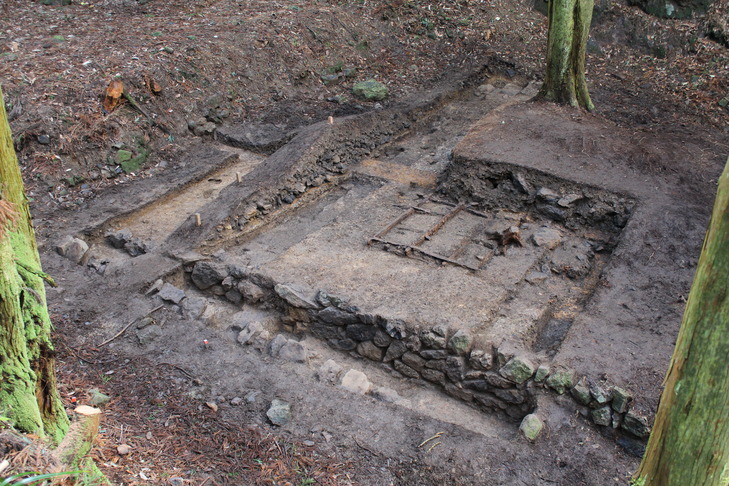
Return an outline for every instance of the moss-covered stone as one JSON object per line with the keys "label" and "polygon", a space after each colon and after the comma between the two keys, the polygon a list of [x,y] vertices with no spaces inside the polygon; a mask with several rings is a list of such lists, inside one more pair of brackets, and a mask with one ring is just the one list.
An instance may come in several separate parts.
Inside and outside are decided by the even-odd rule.
{"label": "moss-covered stone", "polygon": [[547,386],[553,389],[559,394],[563,394],[574,385],[574,371],[570,370],[556,370],[546,380]]}
{"label": "moss-covered stone", "polygon": [[623,413],[627,411],[629,406],[629,403],[632,399],[632,395],[625,390],[619,387],[614,387],[612,395],[612,409],[619,413]]}
{"label": "moss-covered stone", "polygon": [[358,98],[367,101],[380,101],[386,99],[389,93],[388,88],[383,84],[373,79],[370,79],[365,81],[357,83],[353,86],[352,91],[353,95]]}
{"label": "moss-covered stone", "polygon": [[606,406],[591,411],[591,415],[593,422],[598,425],[603,426],[607,426],[611,425],[612,421],[612,414],[610,406]]}
{"label": "moss-covered stone", "polygon": [[450,350],[457,354],[464,354],[468,351],[470,347],[472,342],[472,338],[466,331],[462,330],[458,330],[448,341],[447,345]]}
{"label": "moss-covered stone", "polygon": [[546,378],[549,374],[550,370],[549,366],[544,364],[541,364],[537,369],[534,376],[534,381],[538,383],[542,383]]}
{"label": "moss-covered stone", "polygon": [[528,359],[520,357],[514,357],[503,366],[499,371],[500,375],[518,384],[524,383],[534,374],[535,368],[533,364]]}
{"label": "moss-covered stone", "polygon": [[121,164],[122,163],[130,160],[133,158],[133,154],[131,151],[125,150],[118,150],[116,155],[116,159],[117,163]]}
{"label": "moss-covered stone", "polygon": [[544,425],[543,421],[535,414],[529,414],[524,417],[521,423],[519,429],[520,431],[528,440],[533,441],[537,438],[543,429]]}
{"label": "moss-covered stone", "polygon": [[643,438],[648,437],[649,433],[649,428],[647,424],[647,420],[643,417],[641,417],[632,413],[628,412],[625,416],[621,427],[628,432],[633,435],[639,438]]}
{"label": "moss-covered stone", "polygon": [[588,405],[592,399],[589,388],[586,383],[584,379],[581,379],[570,391],[570,393],[575,400],[579,403],[583,405]]}

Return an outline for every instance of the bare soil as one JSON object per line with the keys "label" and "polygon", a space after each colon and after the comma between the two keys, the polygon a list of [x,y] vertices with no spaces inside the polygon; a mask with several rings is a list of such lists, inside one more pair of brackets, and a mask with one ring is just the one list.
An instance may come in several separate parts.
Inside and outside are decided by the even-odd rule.
{"label": "bare soil", "polygon": [[[729,94],[728,49],[703,36],[704,20],[660,21],[616,3],[598,4],[588,63],[596,115],[526,102],[539,82],[547,21],[525,2],[228,2],[153,2],[93,1],[58,7],[11,1],[0,24],[0,76],[35,219],[45,267],[61,285],[47,294],[57,329],[61,394],[70,406],[87,401],[94,386],[110,395],[95,457],[113,484],[342,484],[387,485],[459,484],[592,485],[627,484],[642,444],[593,427],[569,398],[546,394],[538,402],[548,430],[533,444],[523,439],[512,421],[476,410],[418,381],[406,380],[387,367],[333,349],[301,329],[280,327],[278,309],[235,305],[196,290],[173,255],[196,250],[267,269],[270,278],[295,280],[312,288],[334,287],[364,306],[379,303],[427,323],[451,318],[464,323],[490,300],[454,268],[450,281],[433,261],[415,261],[359,245],[419,197],[438,188],[453,197],[467,197],[447,182],[465,181],[488,164],[510,164],[636,199],[637,207],[585,302],[580,300],[572,327],[550,360],[631,390],[635,409],[650,419],[655,410],[708,217],[716,178],[728,153],[727,109],[718,103]],[[274,207],[258,229],[238,234],[232,224],[243,203],[284,184],[296,167],[286,156],[340,126],[370,138],[367,126],[397,124],[397,113],[410,113],[412,126],[348,162],[344,172],[289,206]],[[220,126],[249,122],[273,124],[282,129],[313,127],[271,157],[229,147],[189,128],[204,121]],[[309,353],[303,364],[273,358],[267,353],[265,340],[241,347],[228,321],[239,310],[302,342]],[[160,277],[207,301],[214,317],[191,319],[169,304],[151,314],[157,334],[148,340],[136,323],[161,302],[143,292]],[[318,378],[319,367],[328,359],[366,373],[375,386],[395,392],[393,401],[353,394]],[[106,267],[104,274],[58,256],[53,246],[66,234],[83,236]],[[105,244],[104,231],[126,227],[153,246],[151,253],[134,258]],[[112,76],[119,76],[142,111],[126,103],[109,114],[102,111],[103,92]],[[373,77],[389,85],[390,97],[378,106],[352,98],[352,83]],[[284,427],[271,426],[265,414],[273,398],[291,402],[294,419]],[[144,157],[139,170],[121,171],[115,159],[121,147]],[[420,444],[440,431],[440,445],[431,449]],[[517,260],[530,268],[528,250],[515,249]],[[516,302],[537,305],[540,297],[524,293]],[[106,346],[98,346],[129,324],[131,328]],[[194,228],[190,215],[203,214],[202,230]],[[127,456],[116,452],[122,442],[133,447]],[[149,79],[162,85],[161,94],[151,93]],[[322,83],[322,74],[341,76],[331,84]],[[419,112],[418,100],[436,100]],[[345,248],[342,256],[326,244]]]}

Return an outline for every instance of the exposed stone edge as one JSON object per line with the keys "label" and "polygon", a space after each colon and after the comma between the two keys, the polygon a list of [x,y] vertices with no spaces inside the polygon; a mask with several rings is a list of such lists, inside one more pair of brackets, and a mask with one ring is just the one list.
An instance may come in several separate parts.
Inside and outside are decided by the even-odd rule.
{"label": "exposed stone edge", "polygon": [[[226,265],[226,276],[221,275],[220,283],[205,289],[238,305],[244,300],[237,290],[241,282],[253,283],[263,291],[263,297],[249,304],[272,303],[282,312],[284,329],[293,333],[307,333],[325,341],[335,350],[356,352],[369,360],[388,364],[405,377],[426,381],[438,385],[449,395],[487,412],[496,412],[517,421],[536,409],[538,390],[569,397],[590,421],[601,430],[644,440],[648,437],[650,430],[647,418],[631,410],[632,394],[621,387],[580,375],[573,370],[553,362],[537,363],[532,356],[521,354],[510,346],[477,343],[463,330],[455,331],[439,325],[428,328],[410,325],[401,320],[361,312],[359,308],[348,303],[348,299],[320,290],[316,293],[305,291],[236,265]],[[186,264],[184,270],[192,273],[200,261]]]}

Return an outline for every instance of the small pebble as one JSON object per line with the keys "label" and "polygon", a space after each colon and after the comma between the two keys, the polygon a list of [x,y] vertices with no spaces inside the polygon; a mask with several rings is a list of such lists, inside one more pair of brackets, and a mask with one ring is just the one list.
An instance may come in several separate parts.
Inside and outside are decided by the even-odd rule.
{"label": "small pebble", "polygon": [[129,454],[131,451],[131,447],[126,444],[122,444],[117,447],[117,453],[122,456],[125,455]]}
{"label": "small pebble", "polygon": [[207,402],[204,404],[214,412],[217,412],[218,410],[218,406],[216,403],[212,402]]}

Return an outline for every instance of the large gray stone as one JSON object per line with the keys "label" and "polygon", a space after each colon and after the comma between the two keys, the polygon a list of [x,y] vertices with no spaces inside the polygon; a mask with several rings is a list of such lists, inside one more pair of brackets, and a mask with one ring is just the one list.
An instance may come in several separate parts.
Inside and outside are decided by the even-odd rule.
{"label": "large gray stone", "polygon": [[207,308],[207,300],[202,297],[188,297],[181,301],[181,304],[186,318],[193,320],[199,319],[203,314]]}
{"label": "large gray stone", "polygon": [[449,355],[446,350],[438,349],[436,350],[427,349],[419,351],[420,356],[427,360],[445,360]]}
{"label": "large gray stone", "polygon": [[77,264],[79,264],[89,248],[88,244],[83,240],[69,236],[66,236],[62,241],[57,244],[56,251],[62,256],[72,261]]}
{"label": "large gray stone", "polygon": [[501,399],[510,404],[521,404],[525,402],[528,397],[528,393],[524,390],[510,389],[493,389],[492,392],[495,396]]}
{"label": "large gray stone", "polygon": [[279,358],[287,361],[303,363],[307,361],[308,355],[306,348],[302,343],[292,339],[289,339],[280,349],[278,355]]}
{"label": "large gray stone", "polygon": [[243,301],[243,297],[237,289],[230,289],[225,292],[225,298],[229,301],[234,304],[239,304]]}
{"label": "large gray stone", "polygon": [[514,386],[514,383],[510,380],[494,372],[486,372],[483,377],[487,384],[493,387],[500,388],[510,388]]}
{"label": "large gray stone", "polygon": [[446,359],[446,363],[445,372],[449,379],[454,382],[459,382],[463,380],[465,369],[465,358],[458,356],[451,356]]}
{"label": "large gray stone", "polygon": [[383,321],[382,325],[384,330],[390,337],[398,340],[406,338],[406,326],[404,322],[400,320],[396,319],[388,319]]}
{"label": "large gray stone", "polygon": [[416,370],[405,364],[399,360],[395,360],[393,363],[394,369],[404,376],[411,378],[419,378],[420,376]]}
{"label": "large gray stone", "polygon": [[288,424],[292,417],[290,404],[284,400],[274,399],[271,404],[266,414],[271,423],[278,426],[284,426]]}
{"label": "large gray stone", "polygon": [[378,347],[371,341],[365,341],[357,344],[357,352],[364,357],[369,359],[373,361],[381,361],[384,354],[384,350]]}
{"label": "large gray stone", "polygon": [[160,298],[166,301],[172,302],[179,305],[186,296],[184,291],[174,286],[169,283],[165,282],[160,290],[159,289],[158,295]]}
{"label": "large gray stone", "polygon": [[250,304],[254,304],[259,302],[263,300],[265,296],[264,290],[259,286],[247,280],[241,280],[238,285],[238,291],[241,295],[245,303]]}
{"label": "large gray stone", "polygon": [[394,340],[387,349],[383,361],[388,362],[396,359],[401,357],[408,350],[406,344],[398,340]]}
{"label": "large gray stone", "polygon": [[357,316],[338,308],[329,306],[317,313],[317,317],[323,321],[330,324],[340,326],[355,324],[359,323],[359,320]]}
{"label": "large gray stone", "polygon": [[297,132],[285,126],[271,124],[251,123],[244,123],[239,125],[229,126],[221,126],[216,131],[216,138],[226,144],[232,146],[254,151],[259,151],[270,152],[282,146],[294,136]]}
{"label": "large gray stone", "polygon": [[590,394],[594,399],[597,403],[602,405],[607,403],[611,400],[613,391],[599,384],[594,382],[590,382],[589,385]]}
{"label": "large gray stone", "polygon": [[438,370],[426,368],[424,368],[421,373],[423,378],[428,381],[439,384],[443,386],[446,382],[446,378],[444,373]]}
{"label": "large gray stone", "polygon": [[423,331],[420,336],[420,340],[422,341],[423,345],[429,348],[436,349],[445,349],[447,342],[445,337],[440,335],[433,331]]}
{"label": "large gray stone", "polygon": [[204,290],[221,283],[227,275],[227,269],[223,264],[206,261],[201,261],[196,263],[192,272],[191,277],[192,281],[199,289]]}
{"label": "large gray stone", "polygon": [[290,305],[297,308],[310,309],[317,309],[318,305],[312,300],[306,296],[303,291],[296,289],[292,286],[285,284],[278,284],[274,286],[274,291],[284,300]]}
{"label": "large gray stone", "polygon": [[395,403],[401,400],[401,398],[395,390],[389,388],[383,387],[378,387],[373,389],[371,395],[378,400],[388,403]]}
{"label": "large gray stone", "polygon": [[125,244],[132,239],[132,232],[128,229],[123,229],[115,232],[111,232],[106,234],[106,238],[110,245],[115,248],[120,249],[124,248]]}
{"label": "large gray stone", "polygon": [[566,240],[551,254],[551,269],[557,273],[563,273],[570,278],[575,279],[585,277],[593,266],[591,261],[593,254],[592,250],[588,243],[581,241],[573,240]]}
{"label": "large gray stone", "polygon": [[545,364],[540,364],[542,365],[539,365],[535,373],[534,377],[534,381],[537,383],[541,383],[546,379],[549,374],[550,370],[549,366]]}
{"label": "large gray stone", "polygon": [[383,348],[387,348],[393,340],[386,333],[378,329],[375,334],[373,338],[373,343],[377,346]]}
{"label": "large gray stone", "polygon": [[357,346],[357,342],[351,339],[346,338],[342,339],[331,339],[327,341],[333,348],[344,351],[350,351],[354,350]]}
{"label": "large gray stone", "polygon": [[348,300],[342,297],[330,294],[324,290],[320,290],[317,295],[317,300],[322,306],[327,307],[334,307],[342,309],[348,306]]}
{"label": "large gray stone", "polygon": [[237,343],[244,345],[251,344],[255,337],[257,337],[264,329],[263,325],[257,321],[253,321],[248,324],[245,328],[240,331],[237,337]]}
{"label": "large gray stone", "polygon": [[356,341],[367,341],[373,339],[375,334],[377,330],[374,326],[370,326],[365,324],[353,324],[346,327],[346,333],[347,337]]}
{"label": "large gray stone", "polygon": [[360,371],[351,369],[341,378],[340,386],[345,389],[354,393],[365,394],[369,392],[372,386],[366,375]]}
{"label": "large gray stone", "polygon": [[317,376],[320,381],[332,384],[336,383],[343,370],[341,366],[333,360],[330,359],[323,363],[317,372]]}
{"label": "large gray stone", "polygon": [[156,325],[150,325],[136,331],[137,338],[140,345],[145,345],[149,344],[157,338],[162,335],[162,330],[160,326],[155,324]]}
{"label": "large gray stone", "polygon": [[426,360],[416,354],[412,352],[405,352],[401,358],[402,362],[419,372],[421,372],[425,366]]}
{"label": "large gray stone", "polygon": [[515,188],[519,191],[525,194],[531,194],[534,189],[523,174],[515,171],[512,175],[512,182]]}
{"label": "large gray stone", "polygon": [[288,339],[282,334],[278,334],[269,342],[267,350],[269,355],[274,358],[278,356],[282,348],[288,343]]}
{"label": "large gray stone", "polygon": [[548,227],[542,227],[535,232],[532,237],[532,240],[535,245],[539,247],[543,247],[551,250],[558,246],[562,239],[562,235],[560,231],[556,229]]}
{"label": "large gray stone", "polygon": [[89,391],[90,398],[88,403],[93,407],[98,407],[107,403],[111,400],[111,397],[99,391],[98,389],[94,388]]}

